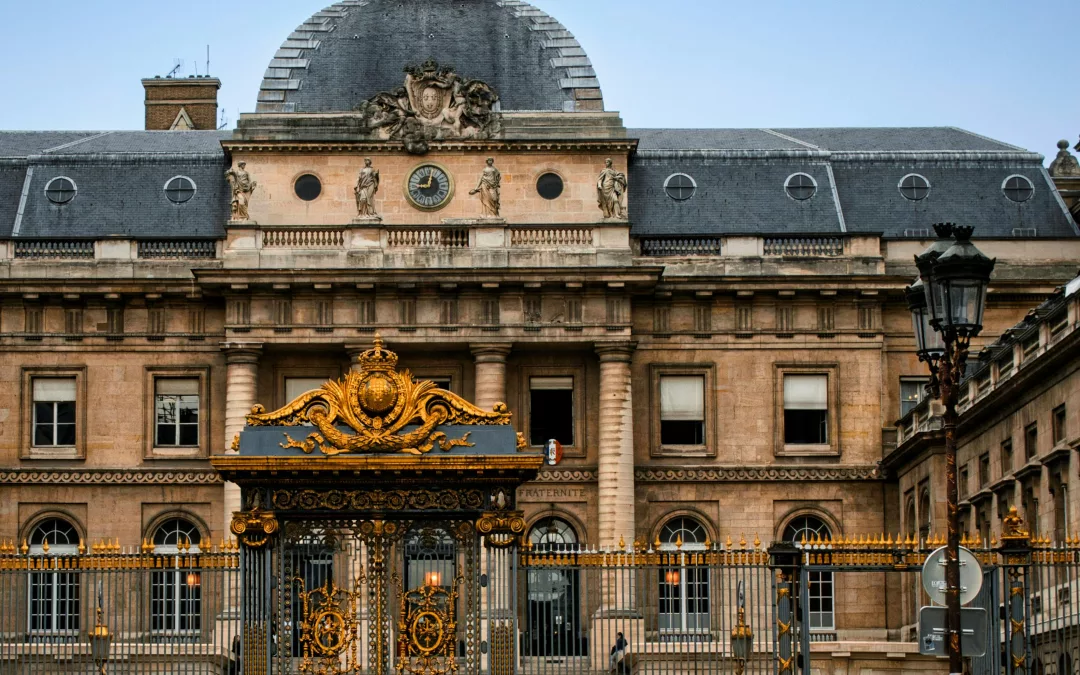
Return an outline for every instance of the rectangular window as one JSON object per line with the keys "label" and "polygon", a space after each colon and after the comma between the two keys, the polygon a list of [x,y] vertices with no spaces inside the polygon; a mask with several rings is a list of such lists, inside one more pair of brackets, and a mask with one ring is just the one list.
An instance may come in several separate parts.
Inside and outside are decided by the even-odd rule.
{"label": "rectangular window", "polygon": [[1009,474],[1013,469],[1013,451],[1012,440],[1009,439],[1002,442],[1000,446],[1000,457],[1002,468],[1002,476]]}
{"label": "rectangular window", "polygon": [[285,377],[285,404],[291,402],[303,394],[313,390],[320,389],[331,377]]}
{"label": "rectangular window", "polygon": [[1066,408],[1063,403],[1052,411],[1052,440],[1055,447],[1066,439]]}
{"label": "rectangular window", "polygon": [[1025,427],[1024,438],[1025,459],[1029,460],[1036,456],[1038,452],[1038,436],[1037,423],[1034,422]]}
{"label": "rectangular window", "polygon": [[[958,492],[960,497],[963,498],[969,494],[969,471],[967,466],[960,469],[958,479]],[[966,532],[966,528],[960,531]]]}
{"label": "rectangular window", "polygon": [[1060,336],[1068,325],[1067,311],[1062,311],[1050,318],[1048,322],[1050,331],[1051,340],[1055,339]]}
{"label": "rectangular window", "polygon": [[155,447],[197,447],[199,443],[199,413],[200,405],[199,394],[200,384],[198,379],[160,378],[155,380]]}
{"label": "rectangular window", "polygon": [[784,443],[789,444],[828,444],[828,375],[784,375]]}
{"label": "rectangular window", "polygon": [[989,453],[985,453],[979,457],[979,485],[981,489],[989,484],[990,464],[990,457]]}
{"label": "rectangular window", "polygon": [[705,445],[705,377],[692,376],[661,376],[660,381],[660,397],[661,401],[660,420],[661,445]]}
{"label": "rectangular window", "polygon": [[33,378],[33,446],[37,447],[74,446],[76,441],[76,378]]}
{"label": "rectangular window", "polygon": [[900,414],[903,418],[920,403],[925,396],[925,388],[930,379],[926,378],[902,378],[900,382]]}
{"label": "rectangular window", "polygon": [[564,446],[574,446],[574,378],[570,376],[564,377],[530,377],[530,399],[529,428],[530,444],[534,446],[543,446],[551,439],[557,440]]}
{"label": "rectangular window", "polygon": [[1024,360],[1026,361],[1030,358],[1034,357],[1038,351],[1040,346],[1039,330],[1033,330],[1031,335],[1024,339],[1021,346]]}
{"label": "rectangular window", "polygon": [[1002,358],[998,362],[998,379],[1001,380],[1007,378],[1013,373],[1014,367],[1014,350],[1010,347]]}

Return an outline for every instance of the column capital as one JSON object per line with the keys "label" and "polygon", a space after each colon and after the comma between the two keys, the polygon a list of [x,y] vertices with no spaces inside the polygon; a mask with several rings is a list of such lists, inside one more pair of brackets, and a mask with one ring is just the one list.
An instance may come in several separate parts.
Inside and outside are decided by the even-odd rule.
{"label": "column capital", "polygon": [[504,363],[511,352],[513,345],[508,343],[475,343],[470,345],[471,352],[474,356],[477,363]]}
{"label": "column capital", "polygon": [[595,345],[595,350],[599,357],[601,363],[612,362],[619,362],[628,363],[632,360],[632,356],[637,346],[637,342],[619,342],[617,343],[603,343]]}
{"label": "column capital", "polygon": [[227,363],[231,364],[236,363],[245,363],[252,364],[257,363],[259,358],[262,354],[263,348],[263,342],[222,342],[220,345],[221,350],[225,352]]}

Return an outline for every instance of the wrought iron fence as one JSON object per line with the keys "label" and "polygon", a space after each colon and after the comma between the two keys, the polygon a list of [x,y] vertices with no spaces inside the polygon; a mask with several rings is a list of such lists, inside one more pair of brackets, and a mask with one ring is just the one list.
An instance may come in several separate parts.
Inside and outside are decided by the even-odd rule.
{"label": "wrought iron fence", "polygon": [[[944,538],[881,537],[816,538],[768,548],[748,542],[653,546],[641,543],[615,551],[598,551],[575,545],[527,546],[519,551],[484,549],[473,587],[458,597],[475,597],[481,650],[470,671],[495,675],[565,675],[591,673],[658,675],[693,673],[806,675],[832,648],[819,642],[863,640],[870,631],[895,642],[888,650],[917,658],[918,608],[930,604],[919,577],[922,564]],[[123,552],[117,544],[72,548],[0,543],[0,674],[100,672],[94,658],[94,634],[108,633],[106,673],[245,674],[242,643],[270,651],[286,673],[300,661],[281,658],[297,652],[295,645],[258,636],[255,624],[245,627],[240,585],[241,553],[233,544],[156,549],[148,544]],[[1004,542],[964,540],[982,564],[985,576],[982,591],[971,605],[987,611],[987,654],[969,662],[972,675],[1071,673],[1080,653],[1080,537],[1061,542],[1013,537]],[[371,557],[345,546],[332,566],[308,551],[280,561],[248,555],[246,564],[303,565],[306,586],[363,577]],[[461,551],[436,549],[410,554],[420,577],[445,579]],[[301,608],[289,594],[273,614],[281,629],[302,626]],[[370,593],[357,594],[355,618],[361,636],[368,634]],[[366,640],[357,653],[365,672],[372,672]]]}
{"label": "wrought iron fence", "polygon": [[[46,543],[40,547],[0,545],[0,674],[116,673],[239,674],[239,551],[231,546],[198,548],[188,545],[167,554],[147,544],[137,551],[122,551],[118,545],[96,544],[89,552],[81,545],[73,551]],[[95,654],[95,642],[103,640],[106,649]]]}

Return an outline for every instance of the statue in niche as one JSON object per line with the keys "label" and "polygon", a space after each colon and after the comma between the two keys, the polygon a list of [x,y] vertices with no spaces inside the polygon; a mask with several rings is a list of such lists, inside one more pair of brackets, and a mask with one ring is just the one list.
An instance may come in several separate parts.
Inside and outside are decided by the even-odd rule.
{"label": "statue in niche", "polygon": [[241,161],[237,165],[226,172],[225,177],[232,189],[231,212],[231,220],[241,222],[250,220],[248,209],[251,195],[257,186],[257,182],[252,179],[246,169],[246,162]]}
{"label": "statue in niche", "polygon": [[362,130],[369,136],[377,139],[401,141],[409,153],[422,154],[428,152],[430,140],[490,139],[502,131],[501,115],[495,111],[500,98],[491,86],[478,80],[464,80],[449,66],[441,66],[430,59],[422,65],[406,67],[404,85],[390,92],[380,93],[356,106],[354,110],[359,113]]}
{"label": "statue in niche", "polygon": [[371,158],[365,158],[365,167],[360,171],[354,191],[358,216],[359,220],[379,220],[380,218],[376,210],[374,198],[379,189],[380,179],[379,171],[372,168],[372,162]]}
{"label": "statue in niche", "polygon": [[1065,140],[1060,140],[1057,145],[1059,151],[1056,157],[1051,163],[1049,167],[1049,172],[1052,177],[1080,177],[1080,163],[1069,151],[1069,142]]}
{"label": "statue in niche", "polygon": [[485,218],[499,218],[501,205],[500,193],[501,189],[501,172],[495,167],[493,158],[487,158],[486,167],[482,173],[476,188],[470,191],[470,195],[479,194]]}
{"label": "statue in niche", "polygon": [[607,159],[597,181],[598,204],[605,219],[625,220],[625,199],[627,188],[627,178],[625,174],[614,169],[612,159]]}

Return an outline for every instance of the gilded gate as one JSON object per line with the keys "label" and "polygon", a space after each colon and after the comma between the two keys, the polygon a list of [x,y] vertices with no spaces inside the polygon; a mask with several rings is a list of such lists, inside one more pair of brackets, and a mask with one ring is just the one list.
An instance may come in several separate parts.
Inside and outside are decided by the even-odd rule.
{"label": "gilded gate", "polygon": [[300,673],[307,675],[447,675],[511,672],[516,624],[508,590],[516,587],[516,551],[526,523],[514,500],[517,486],[535,476],[543,462],[541,455],[527,451],[510,424],[511,416],[504,403],[487,412],[429,382],[417,382],[376,335],[374,346],[357,358],[354,370],[270,413],[256,405],[234,444],[235,454],[214,458],[214,465],[227,479],[241,485],[243,510],[235,514],[231,527],[241,544],[241,663],[245,675]]}

